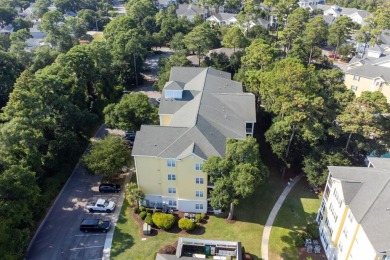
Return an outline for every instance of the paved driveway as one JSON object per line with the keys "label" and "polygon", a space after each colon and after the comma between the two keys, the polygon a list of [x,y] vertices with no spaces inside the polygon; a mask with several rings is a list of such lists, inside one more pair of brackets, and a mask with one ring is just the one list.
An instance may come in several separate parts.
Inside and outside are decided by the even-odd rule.
{"label": "paved driveway", "polygon": [[[103,250],[107,234],[103,233],[90,233],[86,234],[79,231],[79,225],[83,218],[97,218],[108,219],[114,222],[114,213],[90,213],[84,208],[88,201],[100,198],[106,198],[118,202],[120,194],[100,194],[98,191],[98,183],[101,177],[88,175],[84,173],[84,169],[77,165],[72,175],[57,198],[40,227],[37,231],[35,237],[31,243],[27,253],[26,259],[30,260],[73,259],[102,259],[103,255]],[[108,132],[102,127],[95,136],[102,137]],[[116,207],[115,212],[121,209]],[[107,233],[113,232],[113,229]]]}

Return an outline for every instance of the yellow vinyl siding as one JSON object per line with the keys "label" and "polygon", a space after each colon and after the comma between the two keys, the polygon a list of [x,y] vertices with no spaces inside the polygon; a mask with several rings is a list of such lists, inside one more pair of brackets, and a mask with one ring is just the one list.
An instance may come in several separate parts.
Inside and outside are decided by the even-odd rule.
{"label": "yellow vinyl siding", "polygon": [[150,157],[139,157],[134,157],[137,169],[137,179],[139,187],[145,194],[161,194],[161,186],[160,165],[160,161],[158,158]]}
{"label": "yellow vinyl siding", "polygon": [[168,114],[164,115],[160,115],[160,125],[163,126],[169,126],[170,124],[170,120],[171,122],[172,115]]}
{"label": "yellow vinyl siding", "polygon": [[340,237],[340,235],[344,227],[344,224],[347,216],[348,208],[349,207],[344,207],[344,211],[342,217],[342,218],[338,226],[338,231],[334,230],[334,232],[338,232],[337,233],[334,243],[333,241],[333,246],[336,247],[339,241]]}
{"label": "yellow vinyl siding", "polygon": [[390,83],[382,83],[381,90],[381,91],[385,96],[387,98],[387,102],[390,103]]}
{"label": "yellow vinyl siding", "polygon": [[358,90],[354,91],[354,92],[357,97],[359,97],[363,91],[379,91],[384,94],[384,95],[387,99],[388,103],[390,103],[390,84],[385,82],[384,82],[380,88],[374,87],[374,83],[375,83],[374,79],[364,78],[365,77],[360,77],[359,81],[355,80],[354,79],[354,75],[350,74],[346,74],[344,83],[349,90],[352,86],[356,86]]}
{"label": "yellow vinyl siding", "polygon": [[[196,156],[191,155],[184,158],[179,162],[177,163],[178,177],[177,179],[179,195],[180,199],[195,200],[207,200],[207,174],[201,171],[195,171],[195,163],[203,163],[203,160]],[[196,184],[196,177],[203,177],[204,181],[203,184]],[[197,189],[203,191],[203,198],[196,197],[196,193]]]}
{"label": "yellow vinyl siding", "polygon": [[345,84],[349,90],[352,86],[356,86],[357,88],[356,92],[355,90],[354,92],[357,97],[360,96],[363,91],[372,91],[372,87],[374,83],[374,81],[375,80],[371,79],[360,77],[359,81],[355,80],[354,79],[354,75],[350,74],[346,74],[345,77]]}

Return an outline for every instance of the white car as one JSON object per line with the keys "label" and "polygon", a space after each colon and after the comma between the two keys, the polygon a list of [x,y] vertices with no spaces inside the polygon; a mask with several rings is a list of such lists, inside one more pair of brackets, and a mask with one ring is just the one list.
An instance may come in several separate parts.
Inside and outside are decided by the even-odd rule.
{"label": "white car", "polygon": [[116,204],[112,201],[107,200],[103,199],[99,199],[95,202],[93,202],[85,207],[91,212],[105,212],[109,213],[113,212],[116,206]]}

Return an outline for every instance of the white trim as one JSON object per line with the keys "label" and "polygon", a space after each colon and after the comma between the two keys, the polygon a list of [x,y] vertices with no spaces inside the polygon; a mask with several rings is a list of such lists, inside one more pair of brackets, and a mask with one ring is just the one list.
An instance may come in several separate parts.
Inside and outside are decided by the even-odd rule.
{"label": "white trim", "polygon": [[[204,179],[206,178],[202,177],[195,177],[195,184],[199,185],[203,185],[204,183]],[[202,183],[200,183],[200,179],[202,179]],[[199,178],[199,183],[197,182],[198,180]]]}

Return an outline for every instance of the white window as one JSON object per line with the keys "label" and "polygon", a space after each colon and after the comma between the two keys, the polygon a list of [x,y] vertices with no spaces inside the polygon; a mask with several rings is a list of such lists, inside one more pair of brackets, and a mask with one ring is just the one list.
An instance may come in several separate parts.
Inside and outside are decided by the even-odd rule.
{"label": "white window", "polygon": [[174,174],[169,173],[168,176],[168,180],[171,181],[175,181],[176,179],[176,175]]}
{"label": "white window", "polygon": [[342,200],[339,194],[335,188],[333,194],[334,195],[338,203],[339,207],[341,207],[342,201]]}
{"label": "white window", "polygon": [[201,177],[197,177],[196,180],[196,184],[204,184],[204,178]]}
{"label": "white window", "polygon": [[351,211],[349,211],[348,215],[348,219],[350,220],[351,223],[353,220],[353,216]]}
{"label": "white window", "polygon": [[360,80],[360,76],[354,75],[354,76],[353,80],[358,81]]}
{"label": "white window", "polygon": [[172,207],[176,207],[177,205],[177,201],[175,200],[169,200],[168,203],[169,206]]}
{"label": "white window", "polygon": [[357,91],[358,87],[353,85],[351,85],[351,90],[356,91]]}
{"label": "white window", "polygon": [[199,210],[203,210],[203,204],[196,204],[195,207],[195,209]]}
{"label": "white window", "polygon": [[168,193],[171,194],[176,194],[176,188],[172,187],[169,187],[168,189]]}
{"label": "white window", "polygon": [[343,232],[343,233],[346,239],[347,237],[348,239],[348,231],[347,227],[344,227]]}
{"label": "white window", "polygon": [[176,161],[174,160],[167,160],[167,167],[176,167]]}
{"label": "white window", "polygon": [[195,166],[195,170],[197,171],[201,171],[202,167],[203,164],[201,163],[196,163]]}
{"label": "white window", "polygon": [[339,245],[339,250],[342,254],[343,250],[343,245],[340,240],[338,247]]}
{"label": "white window", "polygon": [[329,209],[333,217],[335,222],[337,222],[337,220],[338,216],[333,207],[332,202],[329,207]]}
{"label": "white window", "polygon": [[196,197],[198,197],[202,198],[204,195],[203,191],[196,191]]}

